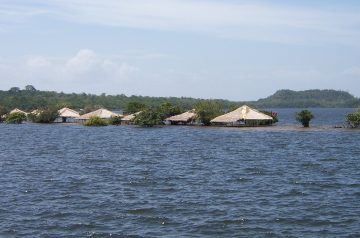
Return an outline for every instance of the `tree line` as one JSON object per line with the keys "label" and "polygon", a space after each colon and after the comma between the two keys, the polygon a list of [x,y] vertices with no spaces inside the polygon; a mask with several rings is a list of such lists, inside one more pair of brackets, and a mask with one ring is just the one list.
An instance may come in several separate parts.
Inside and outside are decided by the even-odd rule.
{"label": "tree line", "polygon": [[123,110],[127,113],[135,112],[139,107],[144,106],[150,108],[156,108],[166,103],[169,103],[183,111],[194,109],[199,103],[205,103],[209,101],[219,106],[221,111],[225,112],[235,108],[242,104],[246,104],[258,108],[299,108],[322,107],[350,107],[357,108],[360,104],[360,100],[347,92],[332,90],[309,90],[296,92],[291,90],[279,90],[273,95],[264,99],[260,99],[256,101],[238,102],[220,99],[212,99],[210,100],[186,97],[152,97],[132,95],[133,96],[127,96],[123,94],[115,95],[108,95],[104,94],[98,95],[82,93],[67,93],[51,91],[40,91],[30,84],[21,89],[18,87],[13,87],[6,91],[0,90],[0,115],[4,115],[12,109],[17,108],[29,112],[36,109],[44,109],[58,107],[68,107],[85,113],[103,107],[112,110]]}
{"label": "tree line", "polygon": [[[133,96],[127,96],[123,94],[115,95],[108,95],[104,94],[98,95],[82,93],[68,93],[49,91],[38,91],[33,85],[28,85],[23,89],[14,87],[7,91],[0,91],[0,113],[4,111],[9,111],[15,108],[18,108],[25,111],[30,111],[41,108],[58,107],[68,107],[77,110],[81,109],[86,112],[103,107],[112,110],[116,110],[121,109],[127,112],[132,112],[131,108],[128,108],[129,103],[137,103],[151,107],[158,107],[165,103],[169,103],[184,110],[189,110],[193,108],[195,104],[206,101],[208,100],[186,97],[154,97],[131,95]],[[233,108],[241,102],[233,102],[228,100],[218,99],[212,99],[211,101],[218,103],[223,109]]]}

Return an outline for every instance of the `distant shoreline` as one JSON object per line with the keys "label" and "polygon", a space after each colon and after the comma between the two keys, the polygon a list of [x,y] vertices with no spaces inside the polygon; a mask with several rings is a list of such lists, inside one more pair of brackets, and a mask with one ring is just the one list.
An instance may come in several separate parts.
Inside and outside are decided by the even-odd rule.
{"label": "distant shoreline", "polygon": [[66,93],[50,91],[40,91],[35,89],[35,87],[29,85],[24,89],[14,87],[9,90],[5,91],[0,90],[0,107],[5,107],[9,109],[16,108],[26,111],[28,111],[53,105],[66,105],[71,108],[76,109],[81,109],[98,106],[104,107],[112,110],[123,109],[131,102],[138,102],[146,105],[150,107],[156,107],[163,103],[168,102],[187,110],[191,110],[197,103],[210,100],[219,103],[223,109],[228,109],[245,104],[257,108],[271,108],[275,109],[286,108],[356,108],[360,106],[360,99],[345,91],[333,90],[320,90],[316,89],[303,91],[279,90],[270,96],[256,101],[233,101],[222,99],[205,99],[186,97],[167,97],[131,96],[127,96],[123,94],[115,95],[105,95],[107,94],[98,95],[82,93]]}

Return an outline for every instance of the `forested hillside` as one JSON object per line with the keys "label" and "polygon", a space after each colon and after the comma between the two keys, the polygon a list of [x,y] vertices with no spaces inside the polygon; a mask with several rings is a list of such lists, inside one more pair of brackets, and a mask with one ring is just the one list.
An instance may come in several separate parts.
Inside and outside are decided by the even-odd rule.
{"label": "forested hillside", "polygon": [[[61,93],[50,91],[38,91],[33,86],[29,85],[22,90],[16,87],[12,88],[7,91],[0,91],[0,107],[4,107],[8,109],[18,108],[27,111],[39,108],[44,108],[50,106],[66,106],[75,109],[79,109],[103,107],[114,110],[119,109],[125,109],[129,102],[137,102],[152,107],[158,106],[166,102],[170,102],[172,105],[177,106],[185,110],[188,109],[192,109],[194,105],[205,100],[203,99],[197,99],[185,97],[178,98],[174,97],[158,97],[136,96],[127,96],[123,94],[117,95],[107,95],[103,94],[99,95],[89,94],[84,93],[80,94],[70,93],[72,94]],[[219,99],[220,100],[213,100],[217,102],[224,108],[231,108],[239,104],[237,103]]]}
{"label": "forested hillside", "polygon": [[[29,85],[22,89],[14,87],[7,91],[0,91],[0,108],[10,110],[14,108],[19,108],[26,111],[30,111],[39,108],[45,108],[51,106],[65,106],[77,109],[81,109],[103,107],[114,110],[119,109],[125,109],[129,102],[136,102],[144,104],[150,107],[155,107],[168,102],[185,110],[194,108],[195,104],[205,100],[186,97],[176,98],[178,97],[158,97],[136,96],[127,96],[123,94],[117,95],[96,95],[83,93],[81,94],[71,93],[69,94],[60,92],[48,91],[37,91],[34,86]],[[224,110],[234,108],[245,103],[254,106],[261,108],[297,108],[320,107],[358,107],[360,103],[359,99],[344,91],[328,90],[309,90],[303,91],[279,90],[273,95],[266,98],[253,102],[236,102],[218,99],[212,100],[219,103]]]}
{"label": "forested hillside", "polygon": [[283,90],[279,90],[274,94],[264,99],[261,99],[256,102],[256,105],[260,107],[285,108],[301,108],[322,107],[326,107],[330,108],[335,107],[358,107],[360,103],[359,99],[355,97],[347,92],[343,91],[331,90],[311,90],[301,91]]}

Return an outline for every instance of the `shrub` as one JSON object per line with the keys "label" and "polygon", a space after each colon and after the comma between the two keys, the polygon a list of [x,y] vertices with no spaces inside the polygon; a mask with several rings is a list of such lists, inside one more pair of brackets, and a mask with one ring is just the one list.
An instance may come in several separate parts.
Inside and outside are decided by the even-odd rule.
{"label": "shrub", "polygon": [[209,100],[196,104],[195,106],[195,110],[198,118],[205,126],[210,125],[210,121],[214,118],[222,114],[221,107],[219,103],[210,101]]}
{"label": "shrub", "polygon": [[40,109],[38,114],[29,114],[28,118],[33,122],[36,123],[53,123],[58,116],[59,116],[58,109],[55,107],[45,109],[41,110]]}
{"label": "shrub", "polygon": [[9,113],[9,110],[8,110],[4,107],[0,105],[0,122],[4,121],[7,113]]}
{"label": "shrub", "polygon": [[144,104],[137,102],[129,102],[126,107],[126,112],[131,114],[134,113],[141,111],[142,111],[148,107]]}
{"label": "shrub", "polygon": [[273,118],[273,122],[271,123],[276,123],[280,120],[278,120],[278,116],[277,112],[269,111],[261,110],[263,111],[259,111],[267,115],[272,117]]}
{"label": "shrub", "polygon": [[5,118],[5,116],[9,111],[7,108],[1,105],[0,106],[0,122],[2,122]]}
{"label": "shrub", "polygon": [[309,127],[310,122],[314,117],[311,111],[307,110],[303,110],[301,111],[296,114],[296,120],[300,122],[304,127]]}
{"label": "shrub", "polygon": [[360,127],[360,107],[356,112],[348,114],[346,117],[346,121],[349,127],[353,128],[357,128]]}
{"label": "shrub", "polygon": [[16,113],[12,113],[6,116],[5,121],[8,124],[20,124],[27,119],[26,115],[24,113],[20,112],[14,112]]}
{"label": "shrub", "polygon": [[109,120],[109,124],[112,125],[120,125],[121,123],[121,116],[113,116],[115,117],[111,117]]}
{"label": "shrub", "polygon": [[39,114],[37,113],[29,113],[27,116],[28,120],[32,122],[36,123],[37,117]]}
{"label": "shrub", "polygon": [[108,124],[109,123],[105,120],[97,116],[93,116],[95,117],[92,117],[83,125],[88,126],[107,126]]}
{"label": "shrub", "polygon": [[181,108],[177,106],[173,106],[171,103],[167,102],[162,104],[161,105],[157,110],[162,121],[169,117],[175,115],[182,113],[182,112]]}
{"label": "shrub", "polygon": [[156,125],[161,125],[162,123],[161,117],[160,113],[156,110],[152,109],[145,109],[139,114],[135,117],[134,121],[135,125],[138,125],[144,127],[152,127]]}

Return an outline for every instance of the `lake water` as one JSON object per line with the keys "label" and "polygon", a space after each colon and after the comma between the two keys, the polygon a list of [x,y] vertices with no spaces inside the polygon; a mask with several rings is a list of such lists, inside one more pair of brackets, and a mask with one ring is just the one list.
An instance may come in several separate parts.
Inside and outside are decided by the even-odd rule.
{"label": "lake water", "polygon": [[0,237],[206,237],[360,237],[360,130],[334,129],[334,125],[343,124],[345,115],[354,109],[313,109],[316,118],[313,122],[313,128],[303,130],[294,120],[295,109],[277,109],[281,121],[277,126],[262,128],[211,128],[170,126],[159,128],[140,128],[129,126],[112,126],[100,128],[92,128],[75,125],[38,125],[34,124],[12,125],[0,124]]}

